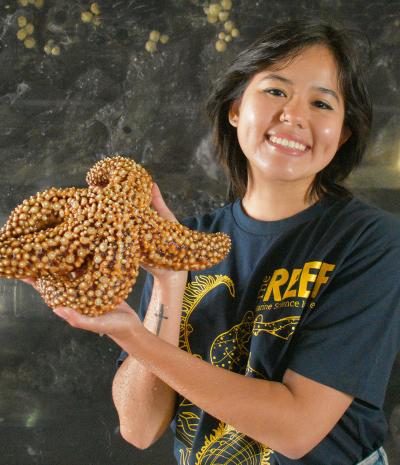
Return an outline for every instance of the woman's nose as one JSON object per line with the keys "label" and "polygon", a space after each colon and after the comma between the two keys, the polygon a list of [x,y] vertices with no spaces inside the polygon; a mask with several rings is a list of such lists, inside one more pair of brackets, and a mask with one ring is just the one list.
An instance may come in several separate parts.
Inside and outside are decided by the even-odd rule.
{"label": "woman's nose", "polygon": [[306,110],[303,104],[299,100],[291,99],[285,104],[281,111],[280,117],[280,121],[297,127],[304,128],[306,125]]}

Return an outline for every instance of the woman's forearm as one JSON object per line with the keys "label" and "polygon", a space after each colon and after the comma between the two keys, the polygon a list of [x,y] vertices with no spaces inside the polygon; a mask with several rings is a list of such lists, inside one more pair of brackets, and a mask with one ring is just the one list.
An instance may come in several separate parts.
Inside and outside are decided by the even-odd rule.
{"label": "woman's forearm", "polygon": [[[116,374],[113,383],[113,399],[119,416],[121,433],[124,438],[139,448],[145,448],[161,436],[171,421],[175,409],[176,393],[171,387],[166,384],[133,357],[128,356]],[[148,331],[174,346],[178,346],[179,340],[179,331],[182,301],[186,280],[186,274],[182,276],[177,275],[172,282],[162,283],[155,279],[151,298],[143,325]]]}
{"label": "woman's forearm", "polygon": [[186,398],[211,415],[234,427],[242,433],[247,435],[271,448],[288,455],[292,455],[291,435],[295,428],[293,423],[295,406],[295,400],[290,390],[282,383],[274,382],[246,377],[212,365],[195,357],[179,348],[165,342],[143,329],[143,333],[133,340],[131,354],[158,377]]}

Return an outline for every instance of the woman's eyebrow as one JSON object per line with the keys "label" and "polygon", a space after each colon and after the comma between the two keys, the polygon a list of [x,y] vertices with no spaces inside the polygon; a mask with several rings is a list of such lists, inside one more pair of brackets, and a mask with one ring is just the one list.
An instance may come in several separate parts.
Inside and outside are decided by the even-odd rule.
{"label": "woman's eyebrow", "polygon": [[[276,80],[278,80],[287,84],[294,85],[293,81],[278,74],[268,74],[262,78],[260,82],[271,79]],[[337,94],[334,90],[319,86],[313,86],[312,88],[326,94],[333,96],[337,101],[339,104],[339,98]]]}
{"label": "woman's eyebrow", "polygon": [[267,74],[269,75],[265,75],[261,80],[262,81],[270,79],[277,80],[279,80],[285,83],[287,83],[293,85],[293,81],[278,74]]}
{"label": "woman's eyebrow", "polygon": [[339,103],[339,98],[336,92],[330,89],[318,86],[314,86],[313,88],[321,92],[332,96],[336,99],[337,103]]}

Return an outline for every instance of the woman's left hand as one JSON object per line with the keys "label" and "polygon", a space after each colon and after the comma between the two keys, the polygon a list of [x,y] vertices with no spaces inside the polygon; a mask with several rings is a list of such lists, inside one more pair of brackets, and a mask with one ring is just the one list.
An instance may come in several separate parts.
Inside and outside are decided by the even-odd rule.
{"label": "woman's left hand", "polygon": [[[86,330],[103,335],[105,334],[115,341],[122,349],[127,350],[129,343],[131,344],[137,333],[144,328],[139,318],[134,310],[124,301],[113,310],[98,317],[89,317],[82,314],[69,307],[58,307],[53,309],[53,312],[68,322],[72,327]],[[34,279],[23,279],[24,282],[31,285],[36,289],[36,284]]]}
{"label": "woman's left hand", "polygon": [[126,350],[129,343],[132,343],[132,341],[143,326],[139,318],[135,312],[126,302],[121,302],[114,310],[97,317],[89,317],[78,312],[68,307],[58,307],[53,309],[53,312],[68,322],[72,327],[86,330],[103,335],[105,334],[115,341],[120,347]]}

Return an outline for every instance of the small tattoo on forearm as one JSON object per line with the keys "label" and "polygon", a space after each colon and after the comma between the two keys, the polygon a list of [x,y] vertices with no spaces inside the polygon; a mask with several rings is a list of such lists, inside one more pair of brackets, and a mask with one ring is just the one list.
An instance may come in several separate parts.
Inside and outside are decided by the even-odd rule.
{"label": "small tattoo on forearm", "polygon": [[158,317],[156,332],[157,335],[159,335],[163,319],[168,319],[168,317],[164,315],[164,305],[162,304],[160,304],[160,308],[159,313],[156,313],[155,316]]}

